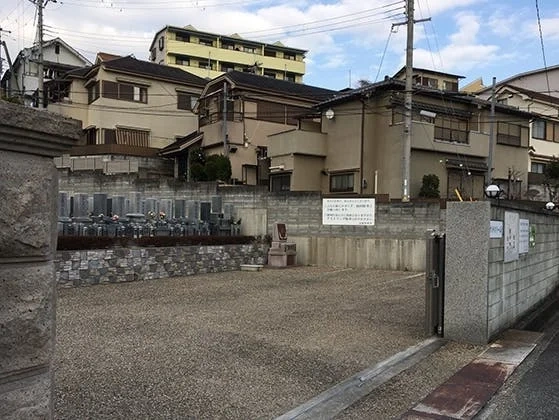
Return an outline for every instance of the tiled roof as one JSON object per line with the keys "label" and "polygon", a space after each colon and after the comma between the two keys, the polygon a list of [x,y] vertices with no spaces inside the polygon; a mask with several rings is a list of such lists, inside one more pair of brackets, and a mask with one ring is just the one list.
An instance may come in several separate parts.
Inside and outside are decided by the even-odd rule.
{"label": "tiled roof", "polygon": [[337,91],[317,87],[263,76],[239,71],[232,71],[225,74],[225,76],[238,86],[258,89],[267,91],[278,92],[286,95],[315,100],[317,102],[326,100],[337,94]]}
{"label": "tiled roof", "polygon": [[130,56],[119,58],[102,63],[105,68],[115,70],[128,72],[151,77],[155,79],[165,79],[188,84],[195,85],[201,87],[205,86],[207,80],[182,70],[178,68],[136,59]]}
{"label": "tiled roof", "polygon": [[530,98],[544,102],[555,104],[559,104],[559,97],[551,96],[547,94],[516,86],[507,84],[502,86],[505,88],[509,88],[527,96],[531,97]]}

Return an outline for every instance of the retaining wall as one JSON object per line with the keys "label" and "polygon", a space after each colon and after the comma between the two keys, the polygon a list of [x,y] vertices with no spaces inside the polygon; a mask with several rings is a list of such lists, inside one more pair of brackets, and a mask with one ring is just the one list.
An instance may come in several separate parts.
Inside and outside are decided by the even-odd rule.
{"label": "retaining wall", "polygon": [[148,280],[205,273],[239,270],[241,264],[266,264],[268,246],[261,244],[253,245],[192,246],[176,247],[122,248],[116,248],[99,250],[59,251],[56,256],[55,267],[57,283],[59,287],[68,287],[142,280]]}

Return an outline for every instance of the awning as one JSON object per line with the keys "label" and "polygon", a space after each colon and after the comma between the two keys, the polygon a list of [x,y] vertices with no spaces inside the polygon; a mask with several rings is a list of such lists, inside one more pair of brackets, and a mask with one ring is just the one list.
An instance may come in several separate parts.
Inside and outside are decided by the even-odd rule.
{"label": "awning", "polygon": [[158,154],[165,157],[173,157],[180,154],[194,145],[202,141],[203,139],[203,133],[198,131],[197,131],[183,137],[177,138],[177,140],[159,151]]}

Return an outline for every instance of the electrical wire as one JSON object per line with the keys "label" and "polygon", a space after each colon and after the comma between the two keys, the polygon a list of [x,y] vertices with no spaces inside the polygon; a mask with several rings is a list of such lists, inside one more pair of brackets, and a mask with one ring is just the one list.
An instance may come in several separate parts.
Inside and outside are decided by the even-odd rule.
{"label": "electrical wire", "polygon": [[540,41],[541,45],[542,54],[544,65],[546,79],[548,96],[549,94],[550,96],[550,88],[549,75],[547,69],[546,55],[545,52],[543,34],[540,16],[540,11],[539,7],[538,0],[535,0],[535,4],[537,17],[537,21],[538,25]]}

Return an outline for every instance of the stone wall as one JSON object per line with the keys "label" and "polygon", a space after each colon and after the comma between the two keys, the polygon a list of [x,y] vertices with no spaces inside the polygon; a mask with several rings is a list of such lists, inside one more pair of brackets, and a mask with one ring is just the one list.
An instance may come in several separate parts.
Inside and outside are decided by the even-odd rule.
{"label": "stone wall", "polygon": [[55,268],[58,287],[68,287],[142,280],[148,280],[205,273],[239,270],[241,264],[266,264],[268,246],[261,244],[246,245],[200,246],[133,248],[118,248],[99,250],[69,251],[58,251],[55,261]]}
{"label": "stone wall", "polygon": [[[493,206],[489,202],[448,203],[447,220],[445,307],[445,337],[453,340],[485,343],[505,329],[513,325],[525,315],[535,308],[559,286],[559,217],[535,206],[528,207],[519,203],[509,202]],[[505,212],[516,214],[519,219],[527,219],[535,232],[535,242],[526,253],[521,253],[513,260],[505,262],[505,237],[489,239],[490,220],[505,222]],[[511,228],[504,223],[504,232]]]}
{"label": "stone wall", "polygon": [[79,122],[0,101],[0,324],[0,419],[50,419],[53,414],[53,391],[51,363],[55,339],[55,271],[52,259],[56,248],[56,202],[58,183],[53,157],[68,149],[80,137],[81,129]]}

